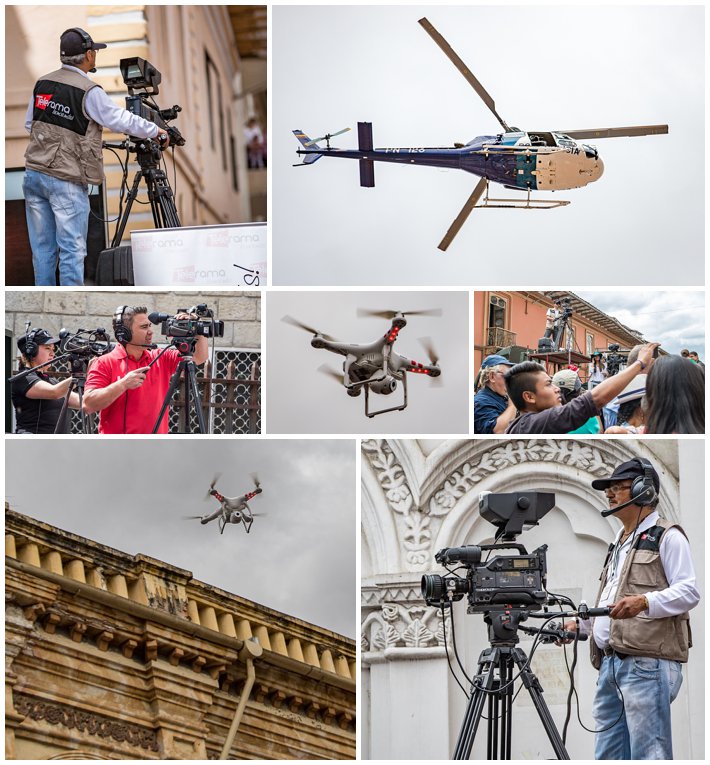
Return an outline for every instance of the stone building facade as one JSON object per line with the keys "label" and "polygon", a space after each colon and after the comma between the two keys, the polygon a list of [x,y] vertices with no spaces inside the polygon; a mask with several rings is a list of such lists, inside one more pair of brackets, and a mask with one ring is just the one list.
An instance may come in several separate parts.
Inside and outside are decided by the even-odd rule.
{"label": "stone building facade", "polygon": [[[433,557],[440,548],[493,542],[496,529],[478,514],[479,492],[543,491],[556,493],[556,505],[535,528],[517,538],[530,551],[547,543],[548,590],[593,604],[606,551],[618,527],[618,520],[600,515],[604,497],[590,487],[592,479],[611,474],[615,466],[634,457],[645,457],[654,464],[661,478],[660,513],[682,524],[691,541],[699,589],[704,593],[704,535],[703,442],[699,440],[557,439],[402,440],[380,439],[362,442],[362,584],[361,623],[362,673],[362,756],[375,759],[449,759],[458,734],[467,699],[450,675],[445,647],[454,666],[452,632],[461,661],[469,675],[475,672],[480,652],[490,644],[482,615],[466,615],[466,601],[454,604],[453,617],[442,624],[441,611],[425,605],[419,585],[424,573],[444,573]],[[690,614],[696,635],[680,694],[673,705],[674,755],[681,760],[704,758],[704,602]],[[563,726],[569,681],[561,647],[543,644],[536,650],[531,667],[541,681],[545,699],[560,732]],[[513,759],[545,759],[555,756],[529,697],[523,690],[513,706]],[[581,644],[576,679],[582,720],[593,729],[591,704],[597,676],[588,659],[586,644]],[[592,759],[593,736],[578,726],[574,710],[567,745],[572,759]],[[478,730],[473,758],[485,758],[486,722]],[[520,646],[529,654],[533,640],[522,634]]]}
{"label": "stone building facade", "polygon": [[355,755],[355,644],[349,639],[193,579],[190,572],[144,555],[131,556],[6,509],[6,759],[353,759]]}

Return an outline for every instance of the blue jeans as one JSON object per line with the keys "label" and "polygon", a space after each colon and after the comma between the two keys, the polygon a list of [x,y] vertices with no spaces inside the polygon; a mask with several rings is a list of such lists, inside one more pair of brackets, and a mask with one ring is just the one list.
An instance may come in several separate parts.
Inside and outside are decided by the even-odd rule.
{"label": "blue jeans", "polygon": [[682,682],[682,673],[680,663],[662,659],[628,656],[622,660],[615,655],[603,658],[598,679],[593,711],[596,729],[611,728],[595,735],[595,760],[673,760],[672,750],[670,705],[679,692]]}
{"label": "blue jeans", "polygon": [[83,285],[89,210],[88,186],[58,179],[46,174],[32,170],[26,170],[23,183],[28,229],[32,252],[35,284],[39,286],[56,285],[56,269],[59,262],[60,285]]}

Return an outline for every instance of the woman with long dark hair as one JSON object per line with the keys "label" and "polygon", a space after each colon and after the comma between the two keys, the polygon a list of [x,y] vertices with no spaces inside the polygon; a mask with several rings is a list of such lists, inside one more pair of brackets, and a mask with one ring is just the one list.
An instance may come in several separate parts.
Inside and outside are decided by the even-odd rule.
{"label": "woman with long dark hair", "polygon": [[670,355],[656,359],[649,371],[646,383],[645,407],[646,434],[700,434],[705,432],[705,403],[704,399],[705,387],[704,372],[699,366],[680,356]]}

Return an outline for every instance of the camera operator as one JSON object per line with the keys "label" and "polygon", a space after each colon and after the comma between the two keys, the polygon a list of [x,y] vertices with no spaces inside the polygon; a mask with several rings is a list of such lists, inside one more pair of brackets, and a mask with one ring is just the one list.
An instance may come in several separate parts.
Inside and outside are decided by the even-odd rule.
{"label": "camera operator", "polygon": [[507,395],[504,376],[507,367],[515,366],[512,362],[500,355],[489,355],[483,360],[479,374],[479,389],[474,398],[474,434],[504,433],[506,428],[516,415],[516,409]]}
{"label": "camera operator", "polygon": [[[673,759],[670,706],[682,684],[681,663],[687,662],[689,649],[692,645],[688,614],[700,601],[688,539],[680,526],[660,517],[657,509],[660,480],[655,468],[647,460],[633,459],[618,466],[610,477],[592,481],[592,488],[605,492],[609,507],[602,515],[615,514],[623,526],[608,551],[601,575],[597,606],[612,608],[609,617],[595,617],[590,644],[592,664],[599,672],[594,705],[595,728],[595,758],[602,760]],[[564,625],[571,632],[577,628],[575,620]]]}
{"label": "camera operator", "polygon": [[520,415],[508,426],[507,433],[565,434],[585,424],[590,418],[598,415],[600,409],[618,395],[635,376],[649,369],[654,361],[653,354],[659,343],[647,343],[641,350],[636,361],[614,376],[608,378],[591,390],[563,405],[559,388],[553,384],[552,380],[541,365],[534,362],[523,362],[512,367],[505,376],[508,393]]}
{"label": "camera operator", "polygon": [[61,68],[40,78],[35,85],[27,110],[25,128],[31,135],[25,155],[26,169],[23,186],[36,285],[55,285],[57,263],[59,263],[60,285],[82,285],[89,213],[88,184],[98,185],[103,183],[102,128],[140,138],[157,138],[164,149],[171,142],[167,133],[156,125],[116,105],[98,84],[92,82],[87,73],[96,71],[97,50],[108,47],[103,43],[97,43],[81,28],[65,30],[60,39]]}
{"label": "camera operator", "polygon": [[[72,381],[71,375],[61,382],[48,374],[51,370],[51,364],[46,364],[55,358],[55,345],[60,339],[52,337],[48,331],[40,328],[34,328],[18,339],[17,344],[21,354],[20,371],[46,365],[11,383],[11,396],[16,415],[16,434],[38,434],[69,433],[69,422],[66,414],[59,428],[57,427],[63,403]],[[78,393],[71,393],[68,406],[77,410],[80,405]]]}
{"label": "camera operator", "polygon": [[[151,433],[168,390],[171,376],[175,371],[181,358],[180,352],[174,347],[161,353],[152,343],[153,330],[146,307],[118,306],[113,318],[113,327],[117,345],[112,351],[96,359],[87,376],[84,398],[85,413],[99,412],[99,433],[114,434],[138,434]],[[196,340],[192,360],[199,366],[207,360],[209,349],[207,337],[199,336]],[[168,433],[168,414],[167,409],[158,428],[157,433]],[[174,317],[179,320],[196,318],[189,313],[179,313]],[[152,366],[147,366],[160,355]]]}

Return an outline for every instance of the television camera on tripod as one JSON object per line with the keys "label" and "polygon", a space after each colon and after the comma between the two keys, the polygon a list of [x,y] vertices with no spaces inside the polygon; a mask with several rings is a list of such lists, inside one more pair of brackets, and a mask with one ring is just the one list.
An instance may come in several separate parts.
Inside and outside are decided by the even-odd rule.
{"label": "television camera on tripod", "polygon": [[[103,142],[104,148],[126,151],[120,198],[119,214],[115,232],[110,247],[100,254],[97,272],[97,283],[133,285],[133,272],[130,246],[121,245],[133,204],[138,197],[141,181],[145,182],[155,228],[177,228],[182,226],[176,206],[172,187],[165,171],[161,166],[163,152],[168,145],[185,146],[185,140],[177,127],[168,123],[176,119],[182,108],[178,104],[162,110],[153,98],[158,95],[162,76],[156,67],[146,60],[139,57],[120,59],[120,69],[123,80],[129,91],[126,101],[127,110],[155,124],[167,133],[169,141],[162,144],[154,139],[142,139],[129,136],[119,143]],[[140,167],[127,194],[125,210],[122,203],[127,187],[128,164],[131,153]]]}
{"label": "television camera on tripod", "polygon": [[[584,603],[577,607],[568,599],[547,592],[546,544],[530,553],[514,540],[524,529],[534,527],[555,506],[555,494],[528,491],[501,495],[483,491],[479,498],[479,515],[499,528],[494,543],[447,548],[437,551],[435,560],[447,569],[447,575],[429,574],[422,576],[421,591],[427,604],[442,609],[442,623],[446,625],[446,609],[466,597],[468,614],[482,614],[487,627],[490,646],[479,655],[477,672],[471,680],[466,709],[452,756],[455,760],[470,759],[476,734],[486,706],[487,732],[487,759],[510,759],[512,754],[513,686],[518,678],[528,692],[557,758],[570,759],[565,743],[556,726],[543,696],[542,686],[531,668],[532,655],[538,643],[588,639],[586,635],[564,631],[561,624],[549,624],[553,618],[570,616],[584,619],[608,614],[609,609],[589,609]],[[519,646],[519,631],[536,637],[530,657]],[[573,610],[550,612],[542,609],[551,604],[564,602]],[[523,626],[522,622],[532,618],[544,619],[542,628]],[[501,555],[500,550],[517,550],[516,555]],[[452,611],[451,626],[454,649],[456,644]],[[457,574],[461,567],[465,570],[465,577]],[[483,551],[489,553],[483,561]]]}

